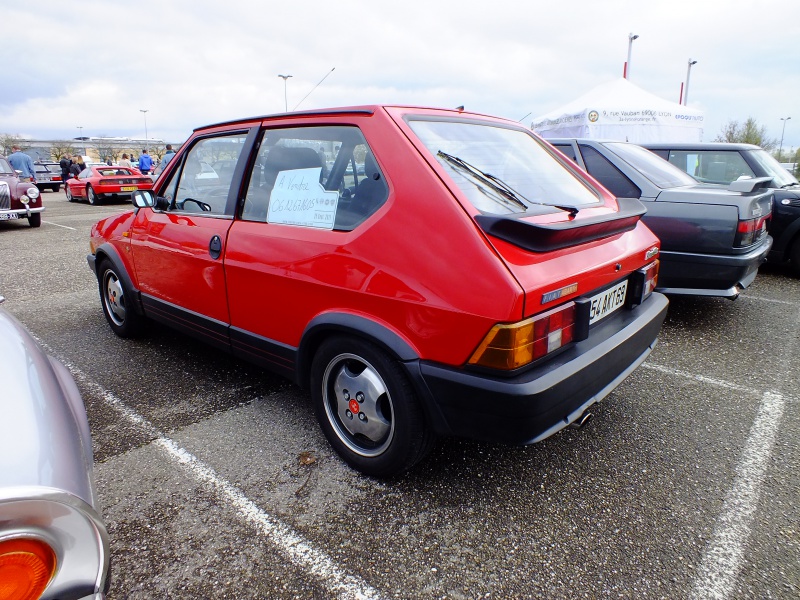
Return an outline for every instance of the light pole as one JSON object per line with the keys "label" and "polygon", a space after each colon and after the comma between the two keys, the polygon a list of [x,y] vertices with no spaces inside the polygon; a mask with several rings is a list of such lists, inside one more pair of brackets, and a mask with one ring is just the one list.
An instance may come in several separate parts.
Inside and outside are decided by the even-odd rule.
{"label": "light pole", "polygon": [[292,75],[285,75],[279,74],[278,77],[283,79],[284,80],[285,102],[285,112],[288,112],[287,88],[287,82],[288,78],[292,77]]}
{"label": "light pole", "polygon": [[698,62],[689,58],[688,61],[687,73],[685,87],[683,97],[683,103],[685,107],[688,101],[688,97],[690,74],[692,66]]}
{"label": "light pole", "polygon": [[632,33],[629,33],[628,53],[625,71],[625,78],[630,79],[631,54],[632,52],[632,44],[634,40],[638,39],[639,36]]}
{"label": "light pole", "polygon": [[782,159],[782,146],[784,138],[785,129],[786,123],[791,118],[790,116],[785,118],[780,118],[783,122],[782,134],[781,139],[779,151],[779,161],[783,160]]}
{"label": "light pole", "polygon": [[84,155],[85,153],[85,142],[83,139],[82,132],[83,126],[76,126],[79,130],[79,138],[83,143]]}
{"label": "light pole", "polygon": [[147,147],[148,134],[147,129],[146,113],[150,110],[148,109],[140,109],[140,112],[142,112],[144,116],[145,136],[145,147]]}

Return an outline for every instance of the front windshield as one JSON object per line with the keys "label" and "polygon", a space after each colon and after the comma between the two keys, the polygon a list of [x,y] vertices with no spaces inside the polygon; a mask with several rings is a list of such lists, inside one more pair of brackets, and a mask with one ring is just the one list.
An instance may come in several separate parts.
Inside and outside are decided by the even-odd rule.
{"label": "front windshield", "polygon": [[773,187],[786,187],[798,184],[798,180],[788,171],[773,157],[763,149],[752,150],[752,156],[767,173],[769,176],[773,177]]}
{"label": "front windshield", "polygon": [[698,181],[677,167],[648,150],[635,144],[618,142],[605,143],[606,147],[626,161],[659,188],[664,189],[692,185],[697,185]]}
{"label": "front windshield", "polygon": [[16,173],[15,172],[10,165],[5,159],[0,159],[0,174],[8,175],[12,175]]}
{"label": "front windshield", "polygon": [[542,204],[550,206],[584,206],[599,203],[599,196],[552,156],[533,136],[525,131],[485,124],[436,120],[410,119],[409,125],[425,146],[449,172],[453,180],[478,211],[496,214],[542,212],[536,208]]}

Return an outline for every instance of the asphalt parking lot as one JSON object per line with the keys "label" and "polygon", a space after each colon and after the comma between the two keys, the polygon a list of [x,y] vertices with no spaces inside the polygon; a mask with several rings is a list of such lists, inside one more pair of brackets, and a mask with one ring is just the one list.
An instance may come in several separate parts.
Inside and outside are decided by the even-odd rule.
{"label": "asphalt parking lot", "polygon": [[426,462],[398,481],[380,482],[352,472],[331,452],[314,419],[308,396],[288,382],[160,327],[141,340],[121,340],[112,333],[102,314],[95,279],[86,264],[90,226],[99,218],[128,209],[126,202],[95,206],[68,203],[63,194],[46,192],[42,227],[32,230],[25,222],[0,222],[0,295],[7,297],[3,307],[26,325],[50,353],[69,366],[84,396],[93,435],[97,485],[112,544],[112,579],[109,598],[446,598],[450,599],[597,598],[799,598],[800,594],[800,389],[800,281],[784,267],[767,265],[737,301],[673,298],[656,350],[614,393],[592,409],[594,417],[582,430],[568,429],[535,446],[514,448],[443,439]]}

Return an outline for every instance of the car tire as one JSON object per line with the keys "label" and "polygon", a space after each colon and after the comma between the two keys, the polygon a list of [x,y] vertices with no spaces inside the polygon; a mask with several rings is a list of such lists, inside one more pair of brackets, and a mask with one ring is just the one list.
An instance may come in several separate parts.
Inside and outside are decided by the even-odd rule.
{"label": "car tire", "polygon": [[98,271],[99,290],[103,311],[108,322],[115,334],[124,338],[136,337],[143,333],[145,324],[145,318],[137,313],[132,301],[133,295],[118,270],[110,260],[106,259],[99,264]]}
{"label": "car tire", "polygon": [[100,204],[100,197],[96,194],[91,185],[87,185],[86,194],[88,201],[90,205],[96,205]]}
{"label": "car tire", "polygon": [[51,188],[52,191],[58,193],[60,190],[60,185],[56,185]]}
{"label": "car tire", "polygon": [[367,475],[384,478],[399,475],[414,466],[429,453],[435,442],[435,435],[427,422],[419,400],[408,378],[398,363],[372,343],[359,338],[336,336],[324,341],[314,356],[311,369],[311,396],[316,416],[328,441],[345,462],[355,469]]}
{"label": "car tire", "polygon": [[41,227],[41,213],[32,213],[28,218],[29,225],[33,228]]}
{"label": "car tire", "polygon": [[68,202],[73,202],[74,198],[69,187],[65,185],[65,195]]}

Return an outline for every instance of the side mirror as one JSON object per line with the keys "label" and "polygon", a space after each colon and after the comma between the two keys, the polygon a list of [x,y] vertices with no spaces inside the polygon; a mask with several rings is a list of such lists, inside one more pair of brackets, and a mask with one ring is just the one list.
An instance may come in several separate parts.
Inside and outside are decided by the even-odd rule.
{"label": "side mirror", "polygon": [[132,197],[132,203],[137,208],[153,207],[155,204],[155,194],[150,190],[138,190],[133,192]]}

